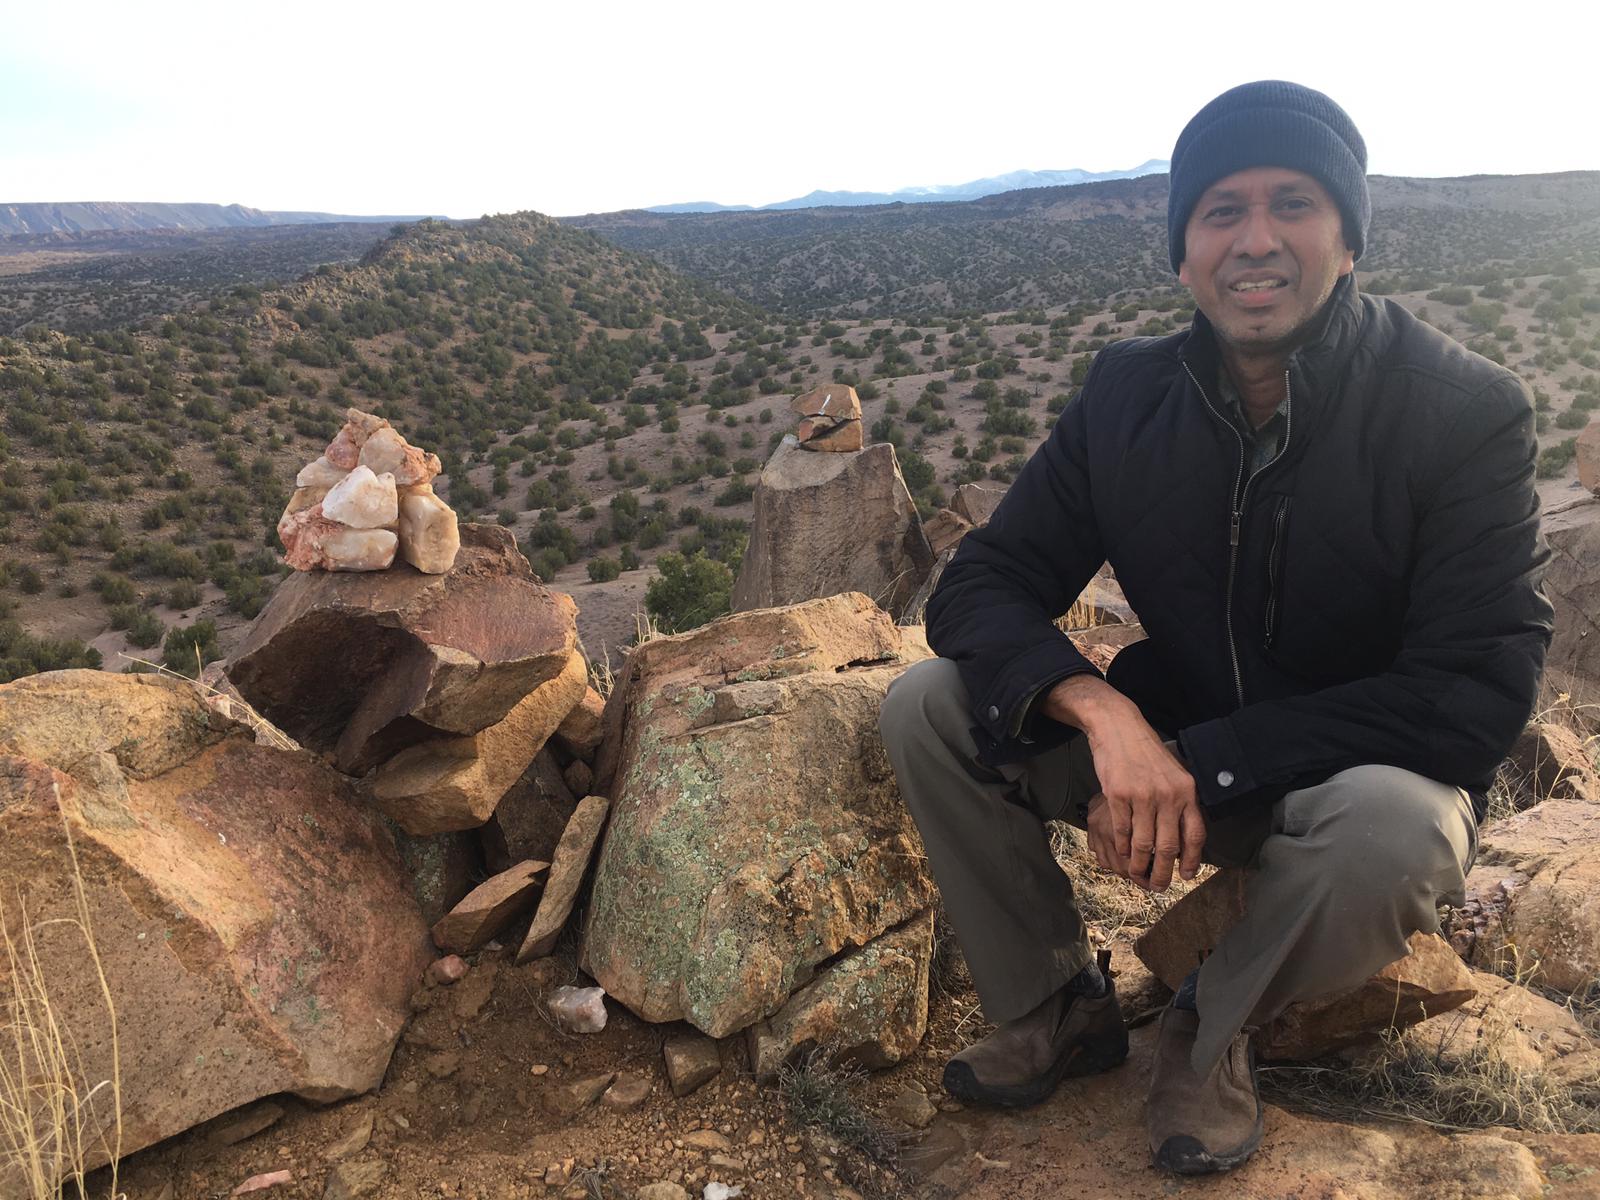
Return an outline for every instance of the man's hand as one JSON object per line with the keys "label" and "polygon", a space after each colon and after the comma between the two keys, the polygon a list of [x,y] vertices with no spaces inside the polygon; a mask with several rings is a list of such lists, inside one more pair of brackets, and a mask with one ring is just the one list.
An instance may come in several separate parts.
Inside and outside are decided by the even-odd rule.
{"label": "man's hand", "polygon": [[1129,700],[1094,675],[1077,675],[1060,682],[1045,698],[1041,711],[1055,720],[1082,729],[1087,737],[1102,792],[1090,801],[1088,812],[1088,842],[1102,867],[1157,893],[1170,886],[1175,861],[1182,879],[1189,880],[1197,873],[1205,840],[1205,822],[1197,801],[1193,777]]}

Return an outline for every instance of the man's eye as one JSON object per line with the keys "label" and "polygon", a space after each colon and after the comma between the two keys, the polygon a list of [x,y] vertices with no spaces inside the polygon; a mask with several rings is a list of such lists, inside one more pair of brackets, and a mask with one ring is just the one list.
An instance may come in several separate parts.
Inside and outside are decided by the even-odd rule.
{"label": "man's eye", "polygon": [[1237,206],[1229,205],[1221,205],[1210,208],[1205,215],[1205,219],[1225,219],[1236,214],[1238,210]]}
{"label": "man's eye", "polygon": [[1281,210],[1294,211],[1301,211],[1311,207],[1311,202],[1305,197],[1285,197],[1279,201],[1278,206]]}

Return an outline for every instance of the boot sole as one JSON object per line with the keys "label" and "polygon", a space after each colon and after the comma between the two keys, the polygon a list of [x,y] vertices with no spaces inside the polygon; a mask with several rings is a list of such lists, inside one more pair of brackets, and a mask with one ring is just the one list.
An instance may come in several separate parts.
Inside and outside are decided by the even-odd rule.
{"label": "boot sole", "polygon": [[1226,1172],[1244,1163],[1258,1148],[1264,1134],[1264,1123],[1258,1112],[1257,1124],[1251,1135],[1242,1145],[1227,1153],[1217,1154],[1205,1150],[1196,1139],[1185,1136],[1177,1136],[1167,1139],[1153,1158],[1158,1168],[1175,1174],[1193,1176]]}
{"label": "boot sole", "polygon": [[947,1063],[942,1079],[943,1087],[953,1098],[965,1103],[1007,1108],[1031,1107],[1047,1099],[1064,1079],[1096,1074],[1118,1067],[1128,1056],[1128,1042],[1126,1030],[1119,1030],[1116,1036],[1073,1045],[1042,1076],[1022,1084],[1010,1085],[983,1085],[964,1062]]}

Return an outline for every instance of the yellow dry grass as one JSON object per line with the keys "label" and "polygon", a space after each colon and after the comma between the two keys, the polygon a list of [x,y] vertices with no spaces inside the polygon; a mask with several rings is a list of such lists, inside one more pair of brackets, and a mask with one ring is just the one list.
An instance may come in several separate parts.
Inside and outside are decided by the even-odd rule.
{"label": "yellow dry grass", "polygon": [[[34,923],[19,888],[10,902],[0,893],[0,1079],[0,1190],[20,1200],[44,1200],[74,1194],[86,1200],[89,1194],[88,1164],[102,1158],[109,1160],[107,1196],[117,1196],[117,1164],[121,1153],[122,1111],[120,1055],[115,1007],[92,929],[88,902],[71,829],[63,818],[76,914]],[[39,948],[38,934],[49,926],[64,926],[82,939],[84,953],[97,982],[110,1027],[111,1070],[109,1078],[89,1081],[76,1034],[59,1010]]]}

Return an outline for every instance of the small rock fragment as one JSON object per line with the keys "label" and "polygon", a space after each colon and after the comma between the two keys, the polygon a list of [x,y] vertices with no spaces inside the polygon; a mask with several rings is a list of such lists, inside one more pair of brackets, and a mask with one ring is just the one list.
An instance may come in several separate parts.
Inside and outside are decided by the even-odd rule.
{"label": "small rock fragment", "polygon": [[635,1200],[689,1200],[689,1194],[681,1185],[664,1180],[641,1186],[635,1194]]}
{"label": "small rock fragment", "polygon": [[325,1151],[325,1157],[331,1161],[338,1161],[359,1153],[366,1148],[370,1141],[374,1127],[374,1115],[369,1112],[361,1117],[346,1135]]}
{"label": "small rock fragment", "polygon": [[573,1081],[555,1090],[549,1101],[550,1107],[561,1116],[570,1117],[592,1104],[606,1092],[615,1077],[614,1071],[584,1077]]}
{"label": "small rock fragment", "polygon": [[668,1039],[662,1049],[671,1088],[675,1096],[682,1097],[690,1094],[719,1073],[721,1069],[720,1053],[716,1042],[710,1038],[688,1035]]}
{"label": "small rock fragment", "polygon": [[323,1200],[353,1200],[374,1195],[383,1181],[387,1164],[380,1158],[338,1165],[330,1174],[325,1185]]}
{"label": "small rock fragment", "polygon": [[248,1178],[230,1194],[236,1196],[268,1189],[281,1184],[291,1182],[293,1177],[289,1170],[280,1170],[272,1172],[260,1174]]}
{"label": "small rock fragment", "polygon": [[702,1200],[734,1200],[743,1194],[743,1186],[732,1186],[719,1182],[713,1181],[706,1184],[702,1194]]}
{"label": "small rock fragment", "polygon": [[903,1089],[886,1107],[886,1111],[889,1116],[914,1129],[924,1129],[936,1118],[938,1110],[925,1094],[908,1087]]}
{"label": "small rock fragment", "polygon": [[345,424],[325,451],[325,458],[334,465],[347,470],[353,468],[359,463],[361,451],[373,433],[390,427],[388,420],[350,407],[347,411]]}
{"label": "small rock fragment", "polygon": [[436,960],[428,968],[428,979],[436,985],[447,986],[459,981],[467,972],[467,963],[458,954],[450,954]]}
{"label": "small rock fragment", "polygon": [[630,1111],[642,1104],[649,1094],[651,1084],[649,1078],[641,1074],[626,1073],[619,1075],[602,1096],[600,1101],[603,1106],[614,1111]]}
{"label": "small rock fragment", "polygon": [[207,1137],[209,1143],[216,1146],[231,1146],[255,1136],[277,1123],[284,1114],[284,1108],[272,1102],[264,1102],[232,1114],[211,1129]]}
{"label": "small rock fragment", "polygon": [[576,759],[563,770],[562,775],[565,784],[572,793],[580,796],[587,795],[593,781],[592,767],[581,759]]}
{"label": "small rock fragment", "polygon": [[398,500],[393,474],[378,475],[364,465],[356,467],[328,491],[322,502],[323,515],[352,529],[394,528],[398,519]]}
{"label": "small rock fragment", "polygon": [[681,1139],[684,1145],[703,1150],[731,1153],[734,1147],[726,1136],[712,1129],[701,1129],[685,1133]]}
{"label": "small rock fragment", "polygon": [[288,516],[281,524],[278,531],[285,548],[285,561],[293,570],[366,571],[383,570],[392,564],[398,543],[395,532],[382,529],[352,529],[325,517],[321,503]]}
{"label": "small rock fragment", "polygon": [[564,985],[555,989],[547,1001],[547,1007],[560,1026],[568,1032],[581,1033],[598,1033],[606,1027],[608,1014],[604,1004],[605,990],[600,987],[580,988]]}
{"label": "small rock fragment", "polygon": [[419,571],[429,574],[442,574],[451,570],[460,547],[459,526],[456,513],[434,494],[430,486],[423,484],[405,489],[398,497],[398,517],[401,552],[406,561]]}
{"label": "small rock fragment", "polygon": [[574,757],[590,763],[600,743],[602,733],[602,716],[606,702],[591,685],[586,691],[582,698],[557,729],[557,736]]}

